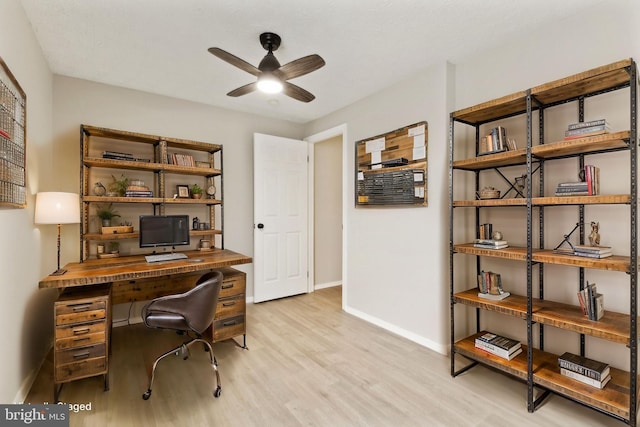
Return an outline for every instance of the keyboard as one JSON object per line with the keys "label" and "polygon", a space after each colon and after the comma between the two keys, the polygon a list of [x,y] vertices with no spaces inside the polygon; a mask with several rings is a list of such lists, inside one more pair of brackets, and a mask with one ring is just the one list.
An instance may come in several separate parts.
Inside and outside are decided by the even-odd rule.
{"label": "keyboard", "polygon": [[170,261],[175,260],[186,259],[189,257],[182,253],[164,253],[162,254],[146,255],[145,258],[148,263],[158,262],[163,261]]}

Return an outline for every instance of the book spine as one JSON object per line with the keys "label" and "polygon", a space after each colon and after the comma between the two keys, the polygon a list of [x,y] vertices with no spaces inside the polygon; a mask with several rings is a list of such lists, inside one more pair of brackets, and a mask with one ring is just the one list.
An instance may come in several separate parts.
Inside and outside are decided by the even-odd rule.
{"label": "book spine", "polygon": [[573,371],[569,370],[565,368],[560,368],[561,375],[574,379],[581,382],[592,386],[601,389],[604,385],[602,381],[591,378]]}
{"label": "book spine", "polygon": [[568,128],[570,130],[580,129],[582,128],[589,127],[606,125],[606,119],[600,119],[596,120],[585,122],[574,123],[569,125]]}
{"label": "book spine", "polygon": [[581,128],[573,129],[572,129],[565,131],[565,136],[569,136],[580,135],[587,133],[607,130],[610,128],[609,127],[603,124],[604,125],[590,126]]}
{"label": "book spine", "polygon": [[492,345],[485,342],[476,340],[475,346],[480,349],[484,350],[497,356],[507,359],[509,359],[510,354],[508,351]]}
{"label": "book spine", "polygon": [[563,368],[568,370],[593,379],[600,381],[602,378],[602,374],[595,370],[588,368],[584,366],[561,358],[558,359],[560,368]]}

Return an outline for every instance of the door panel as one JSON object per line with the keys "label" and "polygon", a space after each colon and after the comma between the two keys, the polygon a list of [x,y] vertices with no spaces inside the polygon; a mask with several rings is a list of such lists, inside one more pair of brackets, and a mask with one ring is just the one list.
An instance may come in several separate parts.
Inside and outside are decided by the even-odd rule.
{"label": "door panel", "polygon": [[255,272],[254,301],[258,302],[308,292],[308,256],[307,252],[308,208],[308,155],[307,142],[260,134],[254,134],[254,224],[254,264]]}

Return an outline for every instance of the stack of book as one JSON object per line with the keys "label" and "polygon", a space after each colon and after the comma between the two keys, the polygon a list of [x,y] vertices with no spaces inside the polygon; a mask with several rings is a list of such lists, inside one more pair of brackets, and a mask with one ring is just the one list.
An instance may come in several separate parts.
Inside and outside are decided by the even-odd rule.
{"label": "stack of book", "polygon": [[132,154],[128,153],[117,152],[111,151],[103,151],[102,158],[109,159],[120,160],[140,162],[149,162],[152,160],[143,158],[135,158]]}
{"label": "stack of book", "polygon": [[600,193],[599,186],[600,188],[599,175],[599,168],[592,165],[585,165],[583,173],[584,173],[584,181],[576,182],[567,182],[559,183],[556,190],[555,196],[574,196],[593,195],[597,195]]}
{"label": "stack of book", "polygon": [[490,249],[501,249],[505,248],[509,246],[507,241],[505,240],[482,239],[474,239],[474,247]]}
{"label": "stack of book", "polygon": [[598,321],[604,316],[604,304],[603,295],[597,292],[596,284],[594,283],[590,284],[587,282],[578,293],[578,298],[582,311],[583,315],[588,316],[589,320]]}
{"label": "stack of book", "polygon": [[172,164],[176,165],[183,166],[195,167],[195,162],[193,156],[187,154],[173,153],[167,153],[167,160],[168,164]]}
{"label": "stack of book", "polygon": [[475,347],[507,360],[511,360],[519,354],[522,353],[521,343],[519,341],[488,332],[486,332],[475,339]]}
{"label": "stack of book", "polygon": [[484,223],[486,224],[480,224],[478,230],[478,235],[479,239],[491,239],[493,234],[492,233],[492,224],[488,223]]}
{"label": "stack of book", "polygon": [[484,269],[478,276],[478,296],[481,298],[493,300],[501,300],[511,295],[503,290],[501,278],[500,274],[489,271],[485,272]]}
{"label": "stack of book", "polygon": [[575,123],[569,125],[567,131],[565,131],[565,140],[575,139],[598,135],[608,133],[610,129],[609,123],[604,119],[600,119],[592,121]]}
{"label": "stack of book", "polygon": [[612,256],[612,248],[607,246],[599,246],[577,245],[573,245],[573,249],[574,255],[579,256],[598,259]]}
{"label": "stack of book", "polygon": [[611,378],[609,365],[605,363],[597,361],[580,356],[567,352],[558,358],[559,365],[561,374],[581,382],[592,386],[601,389],[608,383]]}

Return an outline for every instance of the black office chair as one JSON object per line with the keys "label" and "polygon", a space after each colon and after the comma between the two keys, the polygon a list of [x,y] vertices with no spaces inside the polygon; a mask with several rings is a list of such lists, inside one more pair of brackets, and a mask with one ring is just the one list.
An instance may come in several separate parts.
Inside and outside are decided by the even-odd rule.
{"label": "black office chair", "polygon": [[[221,393],[220,378],[211,343],[202,337],[202,333],[213,323],[220,289],[223,281],[223,276],[221,272],[215,271],[203,275],[197,282],[194,288],[182,294],[168,296],[157,298],[148,303],[142,310],[142,317],[146,326],[152,328],[169,329],[188,334],[189,338],[179,346],[165,353],[156,359],[150,372],[148,389],[142,396],[144,400],[148,400],[151,396],[156,367],[159,361],[172,354],[180,352],[185,360],[190,356],[188,346],[196,342],[202,342],[209,353],[211,361],[216,377],[216,388],[213,393],[214,397],[219,397]],[[189,334],[195,334],[194,338]]]}

